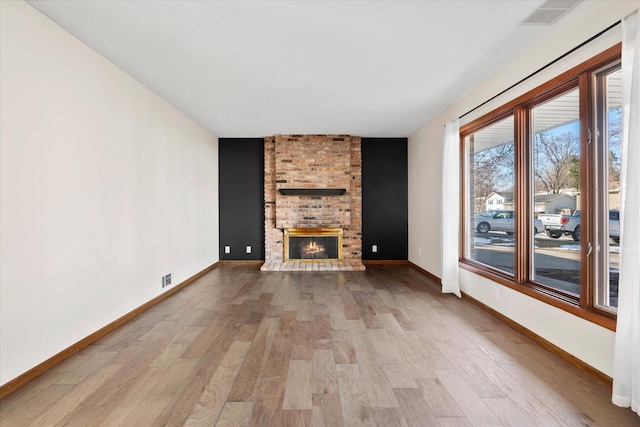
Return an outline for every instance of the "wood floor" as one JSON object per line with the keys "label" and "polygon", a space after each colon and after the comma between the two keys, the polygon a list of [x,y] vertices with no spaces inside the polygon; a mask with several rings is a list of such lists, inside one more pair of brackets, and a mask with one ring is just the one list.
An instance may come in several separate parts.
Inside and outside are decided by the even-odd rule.
{"label": "wood floor", "polygon": [[504,426],[640,426],[638,415],[610,404],[609,390],[463,299],[439,293],[438,286],[408,265],[369,265],[366,272],[329,272],[261,273],[256,265],[223,265],[0,401],[1,426],[245,426]]}

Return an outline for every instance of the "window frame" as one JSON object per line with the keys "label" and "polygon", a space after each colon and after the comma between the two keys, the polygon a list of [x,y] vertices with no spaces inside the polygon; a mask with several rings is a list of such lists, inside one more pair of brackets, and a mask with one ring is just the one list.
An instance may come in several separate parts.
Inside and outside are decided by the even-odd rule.
{"label": "window frame", "polygon": [[[596,258],[588,255],[588,242],[593,242],[595,237],[595,197],[592,193],[597,181],[595,170],[597,156],[595,144],[590,144],[589,134],[596,129],[596,117],[595,74],[621,60],[621,43],[618,43],[580,64],[568,70],[486,114],[460,127],[460,228],[459,263],[460,267],[510,288],[611,330],[616,328],[616,313],[596,306]],[[575,88],[579,89],[580,145],[580,183],[579,204],[581,208],[580,267],[580,294],[578,298],[534,281],[531,262],[534,238],[529,231],[534,209],[531,159],[533,148],[530,136],[531,110],[537,105]],[[467,198],[466,137],[510,115],[514,116],[515,172],[514,205],[515,217],[515,270],[513,275],[465,257],[467,229],[467,212],[470,207]]]}
{"label": "window frame", "polygon": [[[514,127],[517,128],[515,112],[513,108],[505,108],[496,110],[496,114],[488,114],[469,124],[464,128],[469,130],[463,134],[463,128],[460,129],[460,170],[461,212],[463,213],[468,211],[472,202],[467,198],[465,190],[465,174],[467,170],[465,143],[466,136],[470,135],[508,118],[513,117],[514,123]],[[466,262],[473,271],[481,270],[489,272],[490,277],[503,284],[512,283],[517,281],[518,250],[516,246],[514,253],[514,274],[508,272],[472,259],[466,258],[465,249],[467,247],[466,232],[464,225],[465,218],[462,214],[460,217],[460,240],[459,257],[460,263]],[[517,138],[514,133],[514,170],[517,166],[517,150],[515,147],[517,144]],[[518,227],[518,212],[516,211],[514,216],[516,231]],[[517,189],[517,183],[518,177],[516,173],[514,183]],[[517,204],[517,200],[513,201]]]}
{"label": "window frame", "polygon": [[[600,188],[601,193],[607,192],[607,196],[595,201],[595,209],[591,209],[595,225],[592,231],[600,241],[606,240],[608,247],[610,243],[609,222],[613,211],[609,205],[608,188],[608,179],[597,181],[608,177],[609,169],[606,176],[598,170],[605,168],[603,164],[608,164],[609,143],[603,142],[608,133],[608,115],[609,111],[606,104],[607,100],[607,76],[621,69],[621,58],[617,61],[613,61],[593,70],[592,74],[593,94],[592,92],[593,117],[594,121],[593,126],[594,156],[594,170],[599,171],[594,176],[594,185]],[[607,263],[602,259],[595,259],[593,272],[595,281],[610,281],[608,266],[609,252],[607,252]],[[604,315],[616,316],[616,312],[612,310],[607,306],[601,305],[597,302],[600,290],[592,287],[592,296],[591,301],[593,310]],[[600,222],[606,222],[606,227],[602,227]],[[606,267],[607,274],[603,273]],[[617,219],[619,222],[619,210]]]}

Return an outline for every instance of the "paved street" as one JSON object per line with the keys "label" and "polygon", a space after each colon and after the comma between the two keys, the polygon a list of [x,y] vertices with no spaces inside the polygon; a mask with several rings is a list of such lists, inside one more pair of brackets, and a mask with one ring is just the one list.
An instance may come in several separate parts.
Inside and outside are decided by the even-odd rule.
{"label": "paved street", "polygon": [[[535,253],[534,258],[535,280],[554,288],[578,295],[580,282],[579,272],[580,268],[579,258],[580,250],[580,242],[576,242],[569,236],[563,236],[558,239],[553,239],[541,233],[535,236]],[[486,234],[475,233],[474,244],[475,254],[474,259],[481,262],[509,272],[514,272],[514,237],[500,232],[490,232]],[[612,300],[617,299],[617,285],[619,262],[619,244],[609,241],[609,264],[610,268]]]}

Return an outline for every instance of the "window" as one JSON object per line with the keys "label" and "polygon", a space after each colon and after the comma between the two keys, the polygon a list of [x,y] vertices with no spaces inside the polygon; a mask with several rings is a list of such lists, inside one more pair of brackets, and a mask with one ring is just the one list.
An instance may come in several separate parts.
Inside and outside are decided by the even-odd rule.
{"label": "window", "polygon": [[[607,327],[615,328],[619,250],[619,189],[621,125],[621,94],[620,49],[618,45],[490,113],[462,127],[460,132],[463,157],[463,200],[461,260],[462,267]],[[488,209],[493,203],[498,194],[504,199],[500,210]]]}
{"label": "window", "polygon": [[594,77],[594,86],[596,94],[595,102],[596,170],[599,171],[596,176],[596,187],[600,196],[596,201],[595,209],[596,221],[597,252],[596,275],[598,285],[595,294],[595,305],[604,310],[616,312],[618,299],[618,270],[620,254],[620,238],[619,217],[620,201],[619,197],[620,185],[620,178],[622,123],[622,75],[619,62],[597,71]]}
{"label": "window", "polygon": [[[530,108],[532,159],[533,196],[563,194],[569,196],[564,200],[573,201],[578,198],[580,187],[580,141],[579,92],[578,88],[573,88]],[[544,214],[557,215],[557,224],[552,220],[544,224],[546,235],[535,236],[533,248],[533,280],[576,298],[580,297],[580,274],[581,266],[579,236],[580,225],[578,216],[564,217],[556,212],[564,209],[575,210],[576,204],[565,203],[560,205],[554,205],[553,212],[544,212]]]}
{"label": "window", "polygon": [[514,161],[513,116],[507,116],[466,137],[466,168],[469,179],[467,183],[467,192],[468,222],[465,257],[480,262],[497,270],[501,273],[513,276],[515,260],[515,244],[513,211],[508,219],[504,213],[496,210],[485,210],[487,199],[496,192],[513,192],[514,184]]}

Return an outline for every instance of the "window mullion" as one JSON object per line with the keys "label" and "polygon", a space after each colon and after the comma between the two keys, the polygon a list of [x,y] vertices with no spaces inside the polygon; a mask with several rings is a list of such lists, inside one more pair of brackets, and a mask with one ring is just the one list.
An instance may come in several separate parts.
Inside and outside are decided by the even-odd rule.
{"label": "window mullion", "polygon": [[531,172],[530,161],[530,149],[528,141],[528,110],[518,105],[514,111],[515,170],[515,186],[514,197],[516,221],[515,270],[515,283],[520,284],[527,283],[530,277],[531,265],[531,255],[532,239],[531,226],[533,219],[530,213],[531,209],[530,176]]}
{"label": "window mullion", "polygon": [[593,121],[593,113],[591,107],[591,80],[590,73],[582,73],[579,77],[580,139],[580,150],[582,154],[580,158],[580,182],[579,205],[581,210],[580,223],[580,251],[581,267],[580,306],[589,310],[592,306],[594,275],[595,244],[592,224],[594,219],[593,208],[596,197],[595,174],[596,168],[594,152],[595,140]]}

